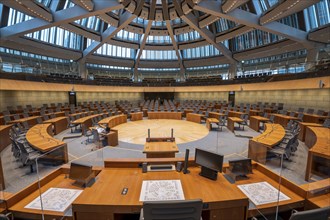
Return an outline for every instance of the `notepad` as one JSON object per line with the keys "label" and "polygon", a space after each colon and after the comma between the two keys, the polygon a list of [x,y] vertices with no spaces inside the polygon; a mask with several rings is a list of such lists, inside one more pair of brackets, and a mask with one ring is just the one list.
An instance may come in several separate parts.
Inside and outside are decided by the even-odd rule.
{"label": "notepad", "polygon": [[179,180],[153,180],[151,181],[143,181],[140,196],[140,201],[154,201],[173,200],[185,200],[182,188],[181,181]]}
{"label": "notepad", "polygon": [[59,188],[49,188],[46,192],[42,193],[41,198],[42,196],[42,207],[41,205],[40,196],[39,196],[23,208],[42,210],[40,209],[51,211],[61,212],[65,212],[71,205],[74,200],[84,191],[82,190],[71,189]]}
{"label": "notepad", "polygon": [[239,185],[238,184],[238,188],[256,205],[260,205],[281,201],[289,200],[290,198],[283,193],[278,191],[278,189],[277,189],[268,183],[266,182],[260,182],[256,183]]}

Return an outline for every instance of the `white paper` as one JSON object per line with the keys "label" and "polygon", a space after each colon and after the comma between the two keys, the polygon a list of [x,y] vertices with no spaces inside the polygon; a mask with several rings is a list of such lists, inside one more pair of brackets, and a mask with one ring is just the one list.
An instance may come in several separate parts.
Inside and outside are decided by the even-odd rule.
{"label": "white paper", "polygon": [[271,203],[279,201],[283,201],[291,199],[283,193],[278,194],[279,190],[274,187],[268,183],[266,182],[260,182],[258,183],[246,184],[242,185],[238,185],[238,187],[255,205],[259,205]]}
{"label": "white paper", "polygon": [[[60,188],[49,188],[46,192],[42,193],[42,198],[43,210],[53,211],[60,212],[65,212],[76,198],[81,194],[83,190],[70,189]],[[41,207],[40,196],[39,196],[31,202],[27,205],[26,204],[25,208],[32,209],[37,209],[41,210]]]}
{"label": "white paper", "polygon": [[140,196],[140,201],[153,201],[172,200],[184,200],[184,196],[182,187],[181,182],[180,180],[154,180],[152,181],[143,181]]}

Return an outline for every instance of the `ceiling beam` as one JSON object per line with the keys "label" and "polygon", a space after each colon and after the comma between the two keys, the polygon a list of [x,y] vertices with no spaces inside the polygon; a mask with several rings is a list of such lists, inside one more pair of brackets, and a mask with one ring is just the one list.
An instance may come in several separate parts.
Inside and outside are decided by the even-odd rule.
{"label": "ceiling beam", "polygon": [[74,4],[78,5],[83,8],[89,11],[93,11],[94,7],[94,4],[92,0],[71,0]]}
{"label": "ceiling beam", "polygon": [[96,41],[100,41],[101,40],[101,36],[99,34],[91,32],[86,30],[82,27],[77,26],[79,25],[71,24],[62,24],[60,27],[67,30],[91,39]]}
{"label": "ceiling beam", "polygon": [[242,5],[246,4],[249,0],[227,0],[222,6],[222,11],[225,13],[227,13],[241,6]]}
{"label": "ceiling beam", "polygon": [[53,21],[53,17],[51,13],[51,12],[46,10],[46,7],[39,3],[33,2],[35,1],[25,0],[18,0],[19,3],[26,6],[28,9],[32,11],[35,15],[36,16],[40,18],[49,22]]}
{"label": "ceiling beam", "polygon": [[185,69],[183,63],[183,59],[177,43],[178,42],[176,36],[175,34],[174,36],[174,32],[172,28],[171,23],[170,21],[166,21],[166,26],[168,30],[169,35],[172,41],[173,47],[175,49],[176,55],[177,55],[180,68],[184,70]]}
{"label": "ceiling beam", "polygon": [[118,26],[119,21],[116,19],[112,17],[107,14],[102,14],[98,16],[100,19],[112,26]]}
{"label": "ceiling beam", "polygon": [[189,26],[195,30],[207,41],[211,44],[217,49],[228,59],[230,63],[234,63],[238,62],[232,57],[232,52],[221,43],[216,43],[214,34],[205,27],[203,28],[199,28],[197,19],[192,13],[188,13],[190,14],[184,15],[181,17]]}
{"label": "ceiling beam", "polygon": [[152,23],[154,21],[150,20],[149,19],[148,23],[145,28],[145,33],[142,38],[140,43],[140,47],[137,51],[136,57],[135,60],[134,71],[137,71],[137,69],[139,65],[142,53],[146,44],[147,39],[149,35],[150,29],[151,31]]}
{"label": "ceiling beam", "polygon": [[89,55],[93,53],[98,49],[105,43],[113,37],[120,31],[126,27],[130,22],[136,18],[136,15],[134,15],[129,12],[124,12],[124,13],[120,15],[118,27],[115,27],[111,26],[108,28],[102,33],[101,40],[100,42],[96,41],[95,41],[87,48],[83,51],[83,59],[87,57]]}
{"label": "ceiling beam", "polygon": [[195,5],[194,9],[220,17],[251,27],[257,29],[288,38],[289,39],[298,42],[302,44],[307,48],[311,48],[315,47],[315,44],[307,40],[307,32],[303,31],[275,21],[264,25],[259,25],[259,20],[260,16],[240,9],[236,9],[226,14],[221,12],[221,3],[216,1],[202,1],[196,5]]}
{"label": "ceiling beam", "polygon": [[61,24],[73,22],[73,21],[92,16],[100,15],[109,11],[123,8],[123,5],[116,0],[108,0],[106,1],[95,1],[94,10],[95,11],[89,12],[79,6],[75,6],[67,9],[58,11],[53,14],[54,21],[51,23],[48,22],[39,18],[36,18],[26,21],[10,26],[5,27],[0,29],[0,39],[10,38],[14,36],[18,36],[48,28],[55,26],[60,26]]}
{"label": "ceiling beam", "polygon": [[23,13],[33,17],[36,15],[33,12],[23,5],[16,1],[10,0],[3,0],[0,2],[10,8],[12,8]]}
{"label": "ceiling beam", "polygon": [[296,0],[294,1],[285,1],[278,5],[270,11],[268,12],[264,15],[260,17],[260,24],[263,25],[273,21],[275,21],[293,14],[303,10],[304,9],[319,2],[321,0],[307,0],[309,1],[303,0]]}
{"label": "ceiling beam", "polygon": [[163,17],[165,21],[170,20],[168,10],[168,2],[164,0],[162,1],[162,5]]}

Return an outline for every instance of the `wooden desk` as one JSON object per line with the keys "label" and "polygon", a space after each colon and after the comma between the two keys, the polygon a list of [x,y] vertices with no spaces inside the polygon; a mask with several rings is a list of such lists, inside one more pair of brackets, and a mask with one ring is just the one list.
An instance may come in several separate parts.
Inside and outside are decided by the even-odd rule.
{"label": "wooden desk", "polygon": [[218,119],[221,117],[219,116],[223,116],[226,114],[215,112],[209,112],[209,118],[213,118]]}
{"label": "wooden desk", "polygon": [[192,113],[195,111],[192,109],[184,109],[183,115],[185,118],[188,113]]}
{"label": "wooden desk", "polygon": [[108,145],[111,146],[117,146],[118,144],[118,131],[113,129],[110,129],[112,130],[108,133],[107,137]]}
{"label": "wooden desk", "polygon": [[37,118],[41,118],[41,116],[30,116],[32,117],[17,119],[19,120],[14,120],[10,122],[10,124],[14,124],[19,123],[27,122],[29,125],[31,127],[37,124]]}
{"label": "wooden desk", "polygon": [[288,116],[289,115],[276,114],[272,114],[275,116],[274,121],[274,123],[282,125],[284,127],[286,127],[289,121],[292,120],[296,120],[299,118]]}
{"label": "wooden desk", "polygon": [[186,116],[186,120],[189,121],[197,123],[199,123],[200,125],[202,117],[204,115],[192,113],[188,113]]}
{"label": "wooden desk", "polygon": [[1,153],[7,146],[11,144],[11,142],[9,134],[10,130],[12,126],[13,125],[0,125],[0,183],[2,186],[2,188],[0,188],[0,191],[4,189],[5,189],[5,184],[3,172],[1,157]]}
{"label": "wooden desk", "polygon": [[149,158],[168,158],[175,157],[175,153],[179,152],[178,148],[175,142],[146,142],[144,146],[143,154],[144,153],[146,153],[146,157]]}
{"label": "wooden desk", "polygon": [[143,120],[143,112],[138,112],[136,113],[131,113],[131,121]]}
{"label": "wooden desk", "polygon": [[[54,138],[53,139],[52,130],[52,124],[38,124],[29,129],[27,133],[26,134],[26,139],[30,145],[32,147],[41,152],[45,153],[50,151],[56,148],[59,148],[58,151],[56,150],[51,154],[53,155],[61,155],[60,160],[63,160],[64,163],[68,162],[68,156],[67,145],[66,143],[61,141]],[[63,146],[60,148],[58,147]]]}
{"label": "wooden desk", "polygon": [[[76,120],[71,123],[76,124],[80,124],[83,129],[83,125],[86,128],[92,127],[92,118],[99,117],[97,116],[101,116],[104,114],[102,113],[100,114],[96,114],[88,116],[83,117]],[[84,130],[82,130],[82,134],[84,135]]]}
{"label": "wooden desk", "polygon": [[228,113],[228,117],[235,117],[239,118],[243,115],[248,114],[246,113],[235,111],[229,111]]}
{"label": "wooden desk", "polygon": [[260,128],[260,122],[268,122],[269,120],[269,119],[264,117],[258,116],[251,116],[250,119],[250,123],[249,127],[254,130],[258,132],[259,132]]}
{"label": "wooden desk", "polygon": [[330,195],[329,191],[330,185],[330,178],[306,184],[301,185],[300,187],[304,189],[307,193],[306,199],[307,199],[305,208],[308,210],[319,208],[327,207],[330,206]]}
{"label": "wooden desk", "polygon": [[230,131],[234,132],[235,128],[235,121],[236,123],[240,122],[243,122],[243,120],[239,118],[235,117],[228,117],[227,123],[227,127]]}
{"label": "wooden desk", "polygon": [[266,162],[266,157],[268,148],[271,148],[281,142],[285,135],[285,131],[284,129],[281,125],[277,124],[270,124],[266,123],[264,132],[260,135],[255,137],[254,138],[249,140],[248,157],[254,160],[263,164],[267,163]]}
{"label": "wooden desk", "polygon": [[54,133],[55,135],[58,134],[67,129],[68,125],[67,117],[63,116],[62,117],[58,117],[44,121],[43,123],[51,123],[54,127]]}
{"label": "wooden desk", "polygon": [[120,115],[112,116],[105,118],[98,122],[99,125],[103,125],[105,124],[109,126],[111,128],[112,128],[118,125],[125,123],[127,123],[127,115],[123,114]]}
{"label": "wooden desk", "polygon": [[212,123],[217,123],[215,124],[219,123],[219,120],[214,118],[207,118],[206,123],[206,127],[209,131],[212,130]]}
{"label": "wooden desk", "polygon": [[259,110],[251,109],[250,110],[249,115],[251,119],[251,116],[260,116],[263,112]]}
{"label": "wooden desk", "polygon": [[328,118],[330,118],[330,116],[323,116],[314,114],[310,114],[304,113],[303,120],[304,122],[315,123],[321,124]]}
{"label": "wooden desk", "polygon": [[[281,176],[281,182],[280,191],[289,197],[290,197],[290,200],[283,201],[279,202],[279,212],[287,211],[291,211],[292,209],[296,209],[303,208],[305,199],[306,193],[303,189],[292,182],[288,180]],[[258,163],[253,163],[253,174],[248,174],[248,179],[240,180],[236,181],[234,185],[251,184],[251,183],[264,182],[265,181],[277,189],[279,188],[279,182],[280,178],[279,175],[270,170],[266,167]],[[255,216],[260,216],[260,212],[264,215],[276,213],[277,202],[269,203],[270,204],[259,205],[255,207],[248,208],[248,218]],[[228,164],[224,164],[223,168],[224,172],[229,166]]]}
{"label": "wooden desk", "polygon": [[[24,219],[41,219],[42,211],[40,210],[23,208],[27,205],[40,195],[38,187],[38,182],[36,181],[19,192],[10,197],[7,201],[8,206],[10,211],[14,214],[15,218]],[[86,190],[88,188],[80,188],[77,186],[73,185],[74,181],[66,177],[69,172],[69,168],[59,168],[49,174],[45,177],[41,179],[41,193],[47,191],[50,187]],[[49,211],[44,211],[45,219],[62,219],[65,213],[61,212]],[[73,220],[72,216],[68,216],[63,218],[63,220]],[[96,176],[100,171],[98,170],[94,170]]]}
{"label": "wooden desk", "polygon": [[312,171],[316,172],[315,167],[316,169],[315,159],[317,158],[322,161],[317,163],[323,164],[324,168],[328,170],[329,169],[330,157],[330,130],[329,128],[319,127],[307,127],[306,130],[306,135],[305,142],[306,146],[310,148],[308,154],[306,170],[305,179],[307,181],[309,181]]}
{"label": "wooden desk", "polygon": [[9,137],[10,130],[12,126],[13,125],[0,125],[0,152],[6,148],[7,146],[11,144],[10,135]]}
{"label": "wooden desk", "polygon": [[[128,219],[131,213],[140,213],[143,203],[139,201],[139,198],[143,180],[171,180],[176,179],[181,180],[182,187],[185,195],[185,199],[195,199],[200,198],[208,207],[203,210],[203,220],[216,219],[245,220],[247,211],[248,201],[247,197],[236,187],[228,182],[220,173],[216,182],[199,176],[200,168],[194,167],[189,167],[190,174],[184,174],[181,172],[171,171],[173,172],[154,172],[142,173],[141,168],[104,168],[99,175],[97,180],[91,188],[86,188],[82,194],[74,201],[72,207],[75,220],[99,219],[106,220]],[[124,187],[128,188],[128,193],[124,196],[120,194]]]}
{"label": "wooden desk", "polygon": [[301,129],[298,136],[298,139],[304,142],[305,141],[306,131],[307,126],[314,127],[322,127],[322,125],[321,124],[313,123],[303,122],[299,122],[299,125]]}
{"label": "wooden desk", "polygon": [[182,118],[182,113],[180,112],[148,112],[148,119],[170,119],[181,120]]}

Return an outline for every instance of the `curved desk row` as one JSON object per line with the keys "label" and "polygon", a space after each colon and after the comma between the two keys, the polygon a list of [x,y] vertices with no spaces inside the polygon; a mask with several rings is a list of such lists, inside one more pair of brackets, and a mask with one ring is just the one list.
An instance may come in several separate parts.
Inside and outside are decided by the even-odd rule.
{"label": "curved desk row", "polygon": [[[26,134],[26,139],[31,147],[43,153],[45,153],[49,152],[53,150],[47,158],[54,161],[55,160],[60,160],[65,163],[68,162],[68,159],[67,144],[64,142],[54,138],[53,136],[52,129],[52,124],[38,124],[29,129],[27,133]],[[54,149],[58,148],[58,150],[54,150]]]}
{"label": "curved desk row", "polygon": [[265,130],[261,135],[257,136],[252,139],[249,140],[248,157],[254,160],[263,164],[266,164],[267,149],[272,147],[280,143],[281,142],[285,135],[285,131],[284,129],[281,125],[277,124],[272,124],[266,123],[265,126]]}
{"label": "curved desk row", "polygon": [[55,135],[58,134],[63,131],[67,129],[68,124],[67,117],[65,116],[62,116],[58,117],[44,121],[43,123],[51,123],[54,127],[54,133]]}
{"label": "curved desk row", "polygon": [[123,114],[121,115],[111,116],[103,119],[98,122],[99,125],[103,125],[106,124],[111,128],[112,128],[116,126],[127,122],[127,115]]}
{"label": "curved desk row", "polygon": [[186,116],[186,120],[189,121],[194,122],[200,124],[202,120],[203,115],[195,113],[188,113]]}
{"label": "curved desk row", "polygon": [[[180,180],[183,188],[185,199],[194,199],[198,198],[202,199],[204,204],[203,215],[203,220],[220,219],[244,220],[252,216],[258,216],[258,209],[262,214],[276,213],[277,202],[275,202],[255,207],[253,206],[249,207],[249,199],[238,189],[237,185],[265,181],[277,189],[279,186],[278,180],[279,176],[260,164],[253,164],[253,165],[253,174],[250,174],[248,180],[237,181],[234,185],[227,181],[222,173],[218,173],[218,177],[216,181],[212,181],[199,175],[200,167],[189,167],[190,173],[186,174],[177,171],[161,172],[154,172],[142,173],[141,168],[125,167],[108,167],[93,172],[98,173],[96,181],[92,186],[82,189],[83,191],[80,195],[72,204],[73,217],[68,216],[66,219],[86,220],[87,219],[106,219],[110,220],[129,219],[134,214],[138,216],[141,210],[143,203],[139,200],[142,183],[145,180]],[[24,208],[25,206],[39,196],[38,186],[36,182],[14,195],[10,196],[6,199],[10,211],[14,213],[15,217],[26,219],[35,219],[39,218],[41,214],[40,210]],[[279,202],[279,211],[285,211],[303,208],[305,204],[306,192],[301,188],[288,180],[282,177],[281,186],[281,191],[289,197],[289,200]],[[66,168],[61,168],[44,177],[41,181],[41,191],[44,192],[51,187],[61,188],[78,189],[73,183],[74,181],[65,176],[70,171]],[[50,219],[57,218],[65,214],[61,212],[45,211],[45,219]],[[129,188],[126,195],[121,194],[123,188]],[[155,159],[143,159],[149,161]]]}
{"label": "curved desk row", "polygon": [[[92,122],[92,118],[98,117],[99,116],[103,116],[103,113],[99,114],[96,114],[83,117],[76,120],[71,123],[76,124],[78,124],[76,125],[80,124],[82,128],[89,129],[87,128],[92,127],[93,123]],[[84,133],[84,129],[82,129],[82,133],[83,135]]]}
{"label": "curved desk row", "polygon": [[182,113],[180,112],[148,112],[148,119],[170,119],[181,120],[182,118]]}
{"label": "curved desk row", "polygon": [[[305,177],[305,181],[309,181],[312,171],[320,173],[317,169],[317,165],[323,167],[326,171],[324,172],[329,172],[330,156],[330,130],[329,128],[319,127],[308,127],[306,128],[306,132],[305,143],[307,147],[309,147],[307,162]],[[318,162],[317,164],[315,163],[316,159],[317,157]]]}

